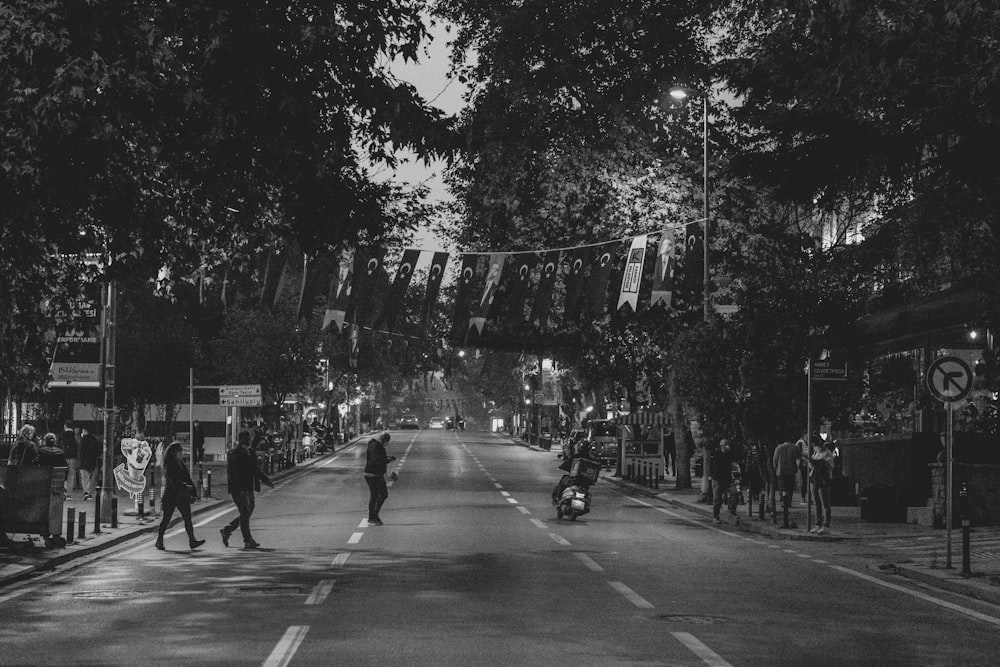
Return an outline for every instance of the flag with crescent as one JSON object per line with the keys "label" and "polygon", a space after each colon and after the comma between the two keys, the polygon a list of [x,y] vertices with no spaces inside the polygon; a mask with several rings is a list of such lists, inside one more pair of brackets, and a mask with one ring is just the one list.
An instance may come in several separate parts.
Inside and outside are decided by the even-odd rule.
{"label": "flag with crescent", "polygon": [[451,335],[452,340],[464,341],[467,331],[471,304],[475,293],[474,289],[480,262],[483,258],[480,254],[466,253],[461,255],[462,259],[460,271],[456,283],[455,305]]}
{"label": "flag with crescent", "polygon": [[261,292],[261,306],[272,309],[281,292],[281,288],[286,272],[286,267],[292,255],[290,245],[284,245],[281,249],[269,251],[266,262]]}
{"label": "flag with crescent", "polygon": [[542,261],[540,274],[531,313],[530,321],[538,329],[548,328],[551,311],[551,302],[555,284],[559,272],[560,250],[545,251]]}
{"label": "flag with crescent", "polygon": [[353,285],[350,297],[351,305],[348,316],[356,324],[363,327],[370,326],[372,321],[377,314],[379,304],[376,298],[384,272],[383,261],[386,249],[381,247],[373,246],[357,247],[355,252],[353,266]]}
{"label": "flag with crescent", "polygon": [[358,365],[360,347],[359,336],[359,326],[351,322],[348,326],[349,333],[348,336],[349,362],[350,368],[357,369]]}
{"label": "flag with crescent", "polygon": [[426,329],[430,322],[434,307],[437,302],[440,290],[441,283],[445,272],[449,255],[445,252],[434,252],[428,272],[425,296],[421,321],[422,326]]}
{"label": "flag with crescent", "polygon": [[565,293],[564,320],[568,322],[575,322],[579,319],[582,312],[586,296],[585,281],[587,274],[591,270],[594,256],[593,247],[585,246],[573,249],[569,256],[569,263],[564,267],[565,271],[564,279]]}
{"label": "flag with crescent", "polygon": [[321,330],[325,332],[329,330],[331,326],[335,326],[338,334],[342,332],[352,290],[353,270],[353,250],[342,250],[335,262],[335,270],[331,271],[327,301],[327,305]]}
{"label": "flag with crescent", "polygon": [[669,310],[672,306],[672,298],[674,286],[674,278],[676,267],[676,229],[667,227],[661,231],[657,244],[657,251],[650,298],[650,306],[652,307],[662,303]]}
{"label": "flag with crescent", "polygon": [[376,329],[380,326],[389,331],[393,331],[399,311],[403,304],[405,295],[413,276],[414,269],[420,256],[420,249],[409,248],[404,251],[398,266],[381,315],[376,325]]}
{"label": "flag with crescent", "polygon": [[639,289],[641,285],[642,272],[648,235],[640,235],[633,238],[624,269],[618,303],[615,310],[621,310],[624,305],[629,305],[634,313],[637,309]]}
{"label": "flag with crescent", "polygon": [[336,262],[335,255],[325,250],[321,250],[303,257],[303,273],[299,296],[296,309],[296,319],[308,318],[312,317],[316,296],[319,286],[327,282]]}
{"label": "flag with crescent", "polygon": [[693,222],[686,225],[685,229],[686,241],[684,249],[683,274],[684,293],[683,297],[688,307],[693,308],[702,302],[703,282],[702,222]]}
{"label": "flag with crescent", "polygon": [[525,316],[525,303],[531,287],[534,274],[542,258],[536,253],[517,253],[512,261],[511,267],[507,273],[508,277],[506,283],[506,303],[503,316],[509,330],[516,331],[529,319]]}
{"label": "flag with crescent", "polygon": [[476,328],[477,334],[481,335],[488,315],[498,290],[507,253],[493,253],[489,256],[487,273],[482,293],[477,303],[472,305],[469,326]]}
{"label": "flag with crescent", "polygon": [[615,241],[600,245],[595,248],[595,256],[587,283],[587,316],[594,318],[603,316],[609,304],[609,298],[608,291],[611,273],[615,263],[618,247],[621,241]]}

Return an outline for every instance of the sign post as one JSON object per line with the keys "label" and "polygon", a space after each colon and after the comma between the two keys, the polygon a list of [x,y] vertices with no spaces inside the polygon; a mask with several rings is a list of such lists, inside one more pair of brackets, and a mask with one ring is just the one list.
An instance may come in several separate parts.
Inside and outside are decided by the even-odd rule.
{"label": "sign post", "polygon": [[[227,408],[227,423],[231,423],[234,437],[237,432],[237,424],[233,422],[234,414],[233,407],[249,407],[262,405],[262,396],[261,385],[257,384],[251,385],[219,385],[219,404]],[[231,443],[227,442],[226,447],[228,452]]]}
{"label": "sign post", "polygon": [[959,357],[951,356],[943,356],[932,361],[927,371],[926,380],[929,391],[938,400],[945,404],[946,414],[946,568],[952,568],[952,543],[953,475],[953,404],[965,398],[972,389],[973,375],[967,363]]}

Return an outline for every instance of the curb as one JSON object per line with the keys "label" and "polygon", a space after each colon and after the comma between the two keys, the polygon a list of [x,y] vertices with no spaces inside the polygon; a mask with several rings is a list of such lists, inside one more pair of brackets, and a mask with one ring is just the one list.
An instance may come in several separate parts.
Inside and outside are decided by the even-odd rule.
{"label": "curb", "polygon": [[955,571],[910,565],[892,565],[896,573],[906,578],[956,594],[970,597],[996,605],[1000,605],[1000,585],[991,584],[983,577],[974,575],[966,577]]}

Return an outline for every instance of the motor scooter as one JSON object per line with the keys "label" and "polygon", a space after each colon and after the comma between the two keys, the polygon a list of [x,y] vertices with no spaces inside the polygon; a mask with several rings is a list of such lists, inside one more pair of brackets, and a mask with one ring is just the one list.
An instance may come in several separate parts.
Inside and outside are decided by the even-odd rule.
{"label": "motor scooter", "polygon": [[573,478],[562,492],[556,504],[557,519],[565,517],[572,521],[578,517],[589,513],[591,505],[591,494],[588,486]]}

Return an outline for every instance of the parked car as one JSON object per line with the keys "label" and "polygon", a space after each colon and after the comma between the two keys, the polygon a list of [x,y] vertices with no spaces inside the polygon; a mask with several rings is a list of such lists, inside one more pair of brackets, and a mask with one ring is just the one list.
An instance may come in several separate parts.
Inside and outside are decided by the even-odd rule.
{"label": "parked car", "polygon": [[586,438],[586,431],[582,429],[575,429],[570,432],[568,436],[562,439],[562,448],[561,457],[565,459],[575,455],[577,444]]}
{"label": "parked car", "polygon": [[399,429],[420,429],[418,416],[413,414],[404,414],[399,421]]}
{"label": "parked car", "polygon": [[615,466],[619,457],[619,445],[617,425],[612,420],[594,419],[587,422],[587,438],[590,442],[591,456],[606,466]]}
{"label": "parked car", "polygon": [[445,418],[441,417],[434,417],[430,419],[428,427],[431,429],[445,429]]}

